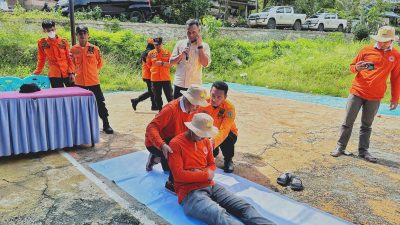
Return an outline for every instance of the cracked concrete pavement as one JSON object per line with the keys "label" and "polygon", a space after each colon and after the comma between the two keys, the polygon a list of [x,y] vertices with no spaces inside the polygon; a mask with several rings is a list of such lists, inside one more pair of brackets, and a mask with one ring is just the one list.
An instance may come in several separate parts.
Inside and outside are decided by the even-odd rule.
{"label": "cracked concrete pavement", "polygon": [[[344,110],[288,100],[234,92],[230,92],[229,99],[236,105],[239,134],[234,160],[236,168],[235,173],[290,197],[357,224],[374,225],[400,225],[400,190],[397,186],[400,182],[400,158],[398,145],[400,118],[378,116],[374,122],[370,150],[379,160],[377,164],[369,163],[355,156],[334,158],[329,155],[337,140],[339,128],[344,116]],[[89,146],[81,146],[77,149],[65,150],[68,154],[129,203],[129,208],[121,206],[101,190],[61,155],[55,151],[43,153],[0,158],[0,224],[165,224],[167,223],[117,187],[117,186],[89,168],[89,164],[144,149],[144,131],[148,123],[156,114],[150,110],[150,102],[139,103],[137,112],[132,111],[129,99],[140,94],[133,92],[106,94],[106,103],[109,109],[111,125],[116,131],[114,135],[101,134],[101,142],[93,148]],[[276,179],[281,173],[288,171],[293,172],[301,178],[305,187],[303,192],[295,192],[276,183]],[[348,150],[356,152],[358,140],[358,128],[360,124],[358,119],[354,127]],[[218,165],[222,167],[222,156],[218,156]]]}

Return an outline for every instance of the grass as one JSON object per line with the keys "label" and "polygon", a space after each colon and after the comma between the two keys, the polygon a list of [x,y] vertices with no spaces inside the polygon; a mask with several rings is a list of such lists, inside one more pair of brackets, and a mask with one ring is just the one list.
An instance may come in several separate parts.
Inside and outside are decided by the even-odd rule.
{"label": "grass", "polygon": [[[205,37],[205,41],[210,44],[212,56],[212,62],[209,68],[204,69],[204,82],[212,82],[216,80],[222,80],[244,84],[269,87],[270,88],[333,96],[347,97],[353,76],[349,70],[349,65],[360,49],[371,43],[365,42],[355,42],[344,39],[343,34],[331,33],[327,38],[314,40],[305,39],[261,42],[252,42],[219,38]],[[147,37],[128,30],[119,30],[111,31],[90,29],[90,41],[99,46],[102,51],[105,61],[104,67],[100,73],[102,88],[106,91],[137,90],[146,88],[141,79],[140,71],[142,66],[135,64],[145,47]],[[44,36],[38,24],[27,24],[22,20],[28,18],[38,19],[42,13],[20,12],[20,14],[5,18],[4,13],[0,13],[0,69],[0,75],[24,76],[29,75],[33,72],[36,64],[37,40]],[[56,32],[69,40],[70,35],[68,27],[59,27]],[[172,51],[175,42],[171,41],[165,44],[166,48]],[[388,101],[390,93],[389,89],[384,100]],[[172,68],[172,75],[176,69]],[[248,74],[242,77],[241,74]]]}

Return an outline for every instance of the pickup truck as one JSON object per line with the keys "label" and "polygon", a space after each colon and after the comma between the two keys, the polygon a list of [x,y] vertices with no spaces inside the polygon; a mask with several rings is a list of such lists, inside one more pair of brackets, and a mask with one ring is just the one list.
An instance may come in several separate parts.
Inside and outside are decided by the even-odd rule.
{"label": "pickup truck", "polygon": [[[136,18],[140,22],[144,22],[152,16],[152,12],[151,7],[150,0],[74,0],[74,10],[78,11],[91,8],[92,9],[98,6],[102,11],[102,15],[118,16],[124,14],[129,18]],[[65,16],[69,14],[69,0],[59,0],[56,5],[56,9],[61,8],[61,13]]]}
{"label": "pickup truck", "polygon": [[247,21],[248,26],[252,27],[265,26],[269,29],[274,29],[277,27],[291,27],[295,30],[301,30],[302,26],[300,26],[304,23],[306,16],[305,14],[298,14],[294,13],[293,7],[287,6],[275,6],[273,7],[269,7],[262,10],[262,12],[249,15]]}
{"label": "pickup truck", "polygon": [[316,14],[305,20],[305,22],[302,26],[303,29],[317,30],[320,31],[331,30],[335,30],[341,32],[342,32],[346,29],[347,25],[347,20],[343,19],[340,19],[336,13],[318,13],[320,14]]}

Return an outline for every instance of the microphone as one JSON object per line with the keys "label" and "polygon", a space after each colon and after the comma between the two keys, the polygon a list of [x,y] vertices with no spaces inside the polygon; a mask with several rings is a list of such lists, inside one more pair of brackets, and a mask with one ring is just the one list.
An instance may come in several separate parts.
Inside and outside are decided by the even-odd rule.
{"label": "microphone", "polygon": [[[188,61],[189,57],[188,52],[186,52],[185,56],[186,54],[186,61]],[[189,40],[187,43],[187,48],[191,48],[190,47],[191,44]]]}

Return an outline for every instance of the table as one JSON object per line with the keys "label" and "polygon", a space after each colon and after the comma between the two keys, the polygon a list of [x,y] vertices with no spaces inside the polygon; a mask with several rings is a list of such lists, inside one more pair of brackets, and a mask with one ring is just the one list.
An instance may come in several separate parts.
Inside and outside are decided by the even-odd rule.
{"label": "table", "polygon": [[99,142],[99,131],[98,116],[96,100],[92,92],[78,87],[70,87],[66,88],[62,88],[44,89],[38,92],[30,93],[6,92],[0,92],[0,157],[25,153],[53,150],[83,144],[94,144]]}

